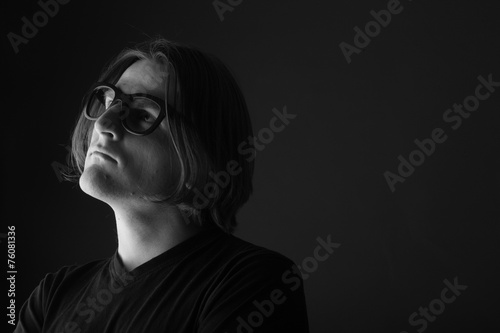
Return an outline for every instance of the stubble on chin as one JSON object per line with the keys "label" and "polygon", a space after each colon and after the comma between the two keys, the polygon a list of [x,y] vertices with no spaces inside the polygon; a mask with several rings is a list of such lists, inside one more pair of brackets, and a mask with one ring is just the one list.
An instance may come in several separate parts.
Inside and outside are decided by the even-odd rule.
{"label": "stubble on chin", "polygon": [[107,171],[103,170],[100,166],[96,165],[91,165],[86,167],[79,180],[79,185],[83,192],[97,199],[105,201],[107,197],[115,196],[118,189],[117,188],[116,183],[111,175]]}

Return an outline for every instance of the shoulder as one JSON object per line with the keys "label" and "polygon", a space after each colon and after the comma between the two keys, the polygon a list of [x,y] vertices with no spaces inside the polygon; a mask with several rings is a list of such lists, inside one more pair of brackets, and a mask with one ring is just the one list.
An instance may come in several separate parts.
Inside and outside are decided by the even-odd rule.
{"label": "shoulder", "polygon": [[101,259],[88,262],[84,264],[65,265],[54,271],[47,273],[40,283],[38,288],[42,289],[45,293],[52,293],[56,291],[60,286],[74,280],[87,278],[89,276],[93,275],[100,270],[110,259]]}
{"label": "shoulder", "polygon": [[[269,317],[263,322],[258,324],[260,331],[288,331],[307,332],[307,314],[303,284],[303,280],[294,263],[291,259],[280,253],[251,243],[234,236],[228,236],[224,246],[227,252],[222,256],[225,261],[211,282],[204,298],[203,308],[200,314],[199,321],[200,332],[206,332],[241,331],[242,322],[254,315],[259,311],[263,313],[262,318]],[[249,325],[246,331],[251,331]]]}
{"label": "shoulder", "polygon": [[224,242],[219,243],[217,256],[219,257],[218,270],[216,277],[216,284],[220,287],[225,285],[234,287],[239,286],[242,288],[249,287],[259,289],[263,287],[282,286],[285,284],[291,285],[294,290],[302,285],[302,280],[294,261],[280,253],[262,246],[256,245],[233,235],[226,235]]}
{"label": "shoulder", "polygon": [[268,271],[276,273],[292,267],[294,263],[290,258],[278,252],[262,246],[256,245],[233,235],[228,235],[228,247],[231,248],[230,254],[228,259],[227,266],[237,266],[240,268],[244,268],[257,271]]}

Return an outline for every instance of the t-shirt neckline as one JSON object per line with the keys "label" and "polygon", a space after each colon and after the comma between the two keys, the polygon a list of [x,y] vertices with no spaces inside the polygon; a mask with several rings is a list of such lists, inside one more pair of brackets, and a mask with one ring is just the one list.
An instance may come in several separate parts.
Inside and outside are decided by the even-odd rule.
{"label": "t-shirt neckline", "polygon": [[193,251],[219,235],[223,235],[224,233],[219,227],[211,226],[169,249],[135,268],[130,272],[126,270],[121,259],[118,254],[118,247],[110,260],[109,270],[113,279],[121,284],[127,284],[126,281],[135,280],[143,275],[166,265],[171,264],[184,256],[189,252]]}

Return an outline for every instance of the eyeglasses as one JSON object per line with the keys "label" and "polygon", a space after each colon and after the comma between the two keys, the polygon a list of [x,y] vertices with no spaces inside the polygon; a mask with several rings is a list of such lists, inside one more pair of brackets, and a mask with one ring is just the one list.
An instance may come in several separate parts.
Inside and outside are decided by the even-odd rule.
{"label": "eyeglasses", "polygon": [[[157,97],[147,94],[140,93],[134,94],[125,94],[117,87],[109,83],[98,82],[92,86],[85,110],[85,118],[95,121],[108,110],[116,105],[120,102],[120,118],[125,129],[132,134],[142,136],[152,133],[166,116],[165,101]],[[169,109],[174,107],[168,105]]]}

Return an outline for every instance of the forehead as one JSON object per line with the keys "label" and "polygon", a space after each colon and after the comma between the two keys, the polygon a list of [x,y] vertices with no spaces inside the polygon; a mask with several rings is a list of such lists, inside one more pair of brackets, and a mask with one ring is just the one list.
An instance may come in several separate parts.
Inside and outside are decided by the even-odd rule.
{"label": "forehead", "polygon": [[165,86],[167,77],[167,73],[163,66],[155,62],[148,60],[139,60],[126,69],[118,81],[116,85],[120,89],[127,94],[144,93],[152,95],[165,100]]}

